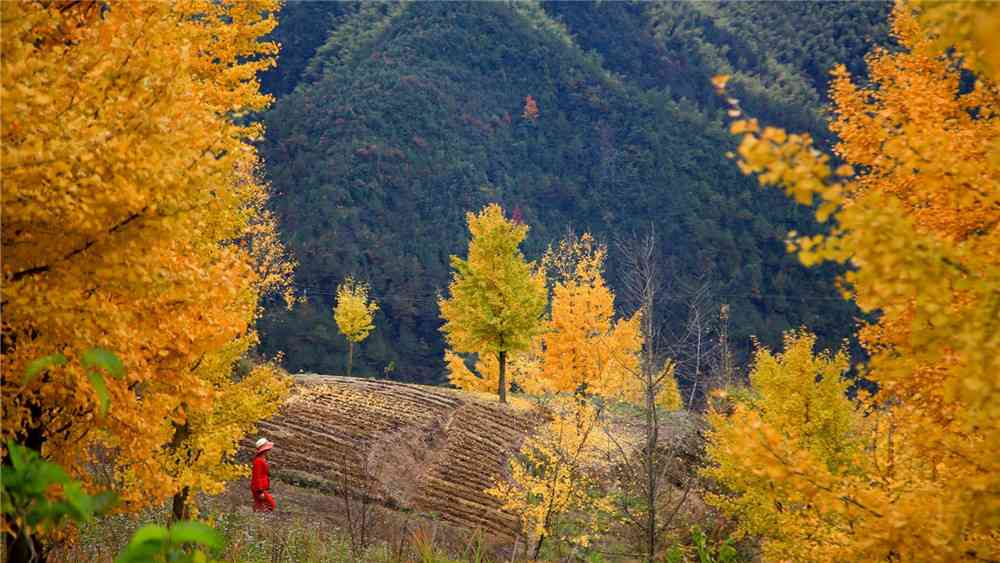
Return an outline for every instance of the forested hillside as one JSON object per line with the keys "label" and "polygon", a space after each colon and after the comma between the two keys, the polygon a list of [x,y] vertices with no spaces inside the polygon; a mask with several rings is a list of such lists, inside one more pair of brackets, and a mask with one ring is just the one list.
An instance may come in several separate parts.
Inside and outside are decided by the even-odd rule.
{"label": "forested hillside", "polygon": [[0,1],[0,419],[0,559],[5,563],[223,561],[246,563],[458,561],[817,561],[1000,561],[1000,57],[1000,11],[991,2],[919,0],[872,2],[292,2],[279,0],[120,2]]}
{"label": "forested hillside", "polygon": [[[731,340],[744,358],[752,335],[776,345],[783,330],[806,324],[828,345],[848,336],[856,310],[836,294],[833,269],[806,270],[787,254],[783,240],[789,230],[813,231],[812,215],[775,192],[762,192],[723,156],[732,146],[709,77],[722,71],[734,75],[731,88],[758,117],[822,136],[822,111],[827,70],[838,60],[860,68],[863,53],[886,36],[886,4],[642,3],[535,3],[289,4],[274,35],[286,45],[280,64],[263,81],[279,99],[265,117],[267,136],[261,147],[285,239],[299,263],[295,288],[304,300],[289,311],[276,304],[262,321],[262,348],[268,354],[285,350],[288,369],[342,373],[348,344],[337,332],[331,310],[336,283],[350,274],[369,282],[381,306],[375,330],[356,355],[354,372],[424,382],[442,382],[445,367],[436,296],[447,285],[449,255],[461,252],[465,240],[464,213],[495,201],[530,227],[525,250],[533,258],[570,229],[592,232],[601,242],[654,228],[675,299],[662,304],[666,327],[680,333],[688,318],[687,293],[708,282],[711,297],[699,304],[712,316],[723,302],[731,305]],[[612,247],[608,262],[608,283],[618,285],[621,266]]]}

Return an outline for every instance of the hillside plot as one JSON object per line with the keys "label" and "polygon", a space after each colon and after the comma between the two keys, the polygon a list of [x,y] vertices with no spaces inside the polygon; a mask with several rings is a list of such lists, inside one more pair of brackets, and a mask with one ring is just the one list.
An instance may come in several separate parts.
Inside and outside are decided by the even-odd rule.
{"label": "hillside plot", "polygon": [[278,444],[270,456],[274,480],[331,495],[346,490],[357,496],[366,495],[385,507],[434,514],[446,522],[468,528],[479,528],[510,537],[518,531],[515,517],[500,511],[500,503],[483,492],[504,469],[509,456],[516,450],[537,419],[537,415],[473,395],[440,388],[366,379],[318,376],[298,376],[296,388],[276,418],[260,423],[260,433]]}

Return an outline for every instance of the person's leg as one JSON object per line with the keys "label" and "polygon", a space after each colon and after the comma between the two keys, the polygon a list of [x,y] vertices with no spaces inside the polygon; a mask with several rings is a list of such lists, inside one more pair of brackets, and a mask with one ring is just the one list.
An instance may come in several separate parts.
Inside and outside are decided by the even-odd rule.
{"label": "person's leg", "polygon": [[276,508],[276,503],[271,494],[265,492],[263,496],[264,497],[264,501],[267,505],[266,511],[274,511]]}

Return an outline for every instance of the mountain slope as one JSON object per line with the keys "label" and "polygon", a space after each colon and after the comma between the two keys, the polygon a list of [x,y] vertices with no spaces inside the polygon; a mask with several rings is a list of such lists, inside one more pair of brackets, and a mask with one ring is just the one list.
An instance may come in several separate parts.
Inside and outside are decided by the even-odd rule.
{"label": "mountain slope", "polygon": [[[657,85],[605,67],[607,57],[581,50],[569,29],[535,4],[463,3],[364,4],[353,17],[342,21],[315,55],[295,91],[281,98],[265,118],[269,134],[262,148],[286,237],[299,261],[298,288],[308,301],[289,312],[275,308],[262,322],[264,351],[284,350],[289,370],[340,372],[346,345],[337,333],[330,310],[334,285],[349,272],[369,280],[383,307],[356,363],[359,372],[423,382],[442,381],[443,365],[436,296],[448,284],[448,256],[465,251],[464,213],[495,201],[518,213],[531,228],[526,253],[534,257],[569,228],[592,231],[602,241],[656,227],[664,268],[681,283],[711,278],[718,301],[731,303],[732,339],[743,354],[749,349],[751,333],[773,344],[784,329],[806,323],[832,344],[846,336],[835,327],[849,326],[854,309],[838,300],[831,281],[833,271],[805,270],[786,254],[782,240],[788,229],[810,230],[809,214],[773,191],[761,191],[723,156],[733,146],[719,111]],[[675,330],[684,324],[684,306],[665,304],[661,315]],[[538,101],[538,119],[522,116],[526,96]],[[621,274],[612,251],[608,276],[613,287]],[[691,55],[680,50],[669,55],[680,59]]]}

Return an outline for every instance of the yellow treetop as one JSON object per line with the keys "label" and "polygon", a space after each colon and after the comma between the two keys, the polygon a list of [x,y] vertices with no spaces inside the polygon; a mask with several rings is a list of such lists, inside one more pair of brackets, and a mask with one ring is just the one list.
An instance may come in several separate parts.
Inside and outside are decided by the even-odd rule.
{"label": "yellow treetop", "polygon": [[[238,117],[263,109],[270,99],[260,93],[255,73],[273,64],[274,44],[260,41],[274,26],[275,1],[227,2],[195,0],[187,2],[2,2],[2,6],[2,194],[3,349],[2,354],[3,436],[41,447],[42,454],[82,476],[96,444],[111,449],[128,509],[158,502],[178,489],[178,482],[155,453],[172,439],[175,425],[213,410],[219,392],[202,370],[206,359],[237,339],[250,337],[261,285],[252,251],[243,244],[258,219],[263,186],[246,173],[256,165],[256,153],[248,141],[259,136],[261,127]],[[58,351],[70,357],[94,345],[114,351],[124,361],[125,378],[107,380],[112,405],[104,417],[95,411],[97,401],[76,361],[51,369],[22,387],[20,377],[29,361]]]}
{"label": "yellow treetop", "polygon": [[730,415],[711,412],[708,454],[714,465],[704,472],[725,486],[729,494],[710,494],[708,502],[739,518],[740,531],[764,538],[764,559],[819,560],[841,560],[852,555],[843,551],[838,537],[849,531],[851,520],[840,513],[809,501],[815,498],[805,488],[810,479],[821,486],[830,481],[853,481],[865,479],[856,459],[864,453],[863,418],[846,394],[849,382],[842,378],[849,366],[846,353],[813,355],[816,336],[803,331],[786,333],[783,352],[776,354],[763,347],[757,349],[750,375],[751,389],[737,399]]}
{"label": "yellow treetop", "polygon": [[[606,285],[603,276],[606,247],[598,244],[588,232],[578,237],[568,237],[547,252],[543,260],[555,281],[552,294],[551,317],[542,336],[541,368],[538,377],[540,387],[549,392],[574,392],[582,387],[589,393],[643,405],[642,382],[639,371],[639,357],[642,345],[640,326],[640,313],[615,321],[614,294]],[[675,378],[667,376],[658,392],[659,405],[679,409],[680,399]]]}
{"label": "yellow treetop", "polygon": [[[459,353],[496,354],[499,366],[499,380],[503,380],[507,353],[525,350],[531,346],[533,338],[543,329],[541,319],[547,303],[547,295],[544,273],[525,260],[518,248],[529,230],[526,225],[507,219],[499,205],[491,204],[479,212],[466,214],[471,237],[467,258],[450,257],[454,272],[449,288],[450,297],[439,299],[445,337],[452,350]],[[506,382],[498,381],[498,390],[501,400],[505,400]]]}
{"label": "yellow treetop", "polygon": [[[812,148],[809,138],[769,127],[760,132],[754,120],[733,123],[733,131],[743,135],[739,150],[743,170],[756,173],[763,184],[780,184],[800,203],[818,202],[818,219],[835,219],[830,235],[800,238],[792,243],[807,266],[825,260],[848,262],[853,266],[843,281],[863,310],[880,312],[879,321],[862,329],[861,338],[871,356],[865,376],[881,385],[877,401],[892,414],[892,440],[880,464],[866,467],[872,478],[862,483],[832,480],[808,486],[828,508],[849,514],[856,531],[837,538],[842,550],[855,558],[945,560],[967,557],[1000,558],[1000,496],[1000,388],[1000,203],[1000,139],[995,36],[981,31],[1000,25],[1000,10],[954,4],[954,8],[931,6],[923,15],[900,3],[893,14],[893,29],[902,49],[876,52],[869,57],[871,89],[854,86],[844,70],[838,70],[832,88],[836,114],[832,126],[841,139],[836,152],[850,164],[832,172],[828,158]],[[952,43],[979,74],[970,92],[960,93],[959,69],[943,47]],[[934,37],[924,25],[942,34]]]}
{"label": "yellow treetop", "polygon": [[340,331],[350,342],[355,343],[363,341],[374,328],[373,319],[379,307],[376,301],[369,296],[369,287],[367,283],[356,280],[349,275],[337,288],[334,310],[334,317]]}

